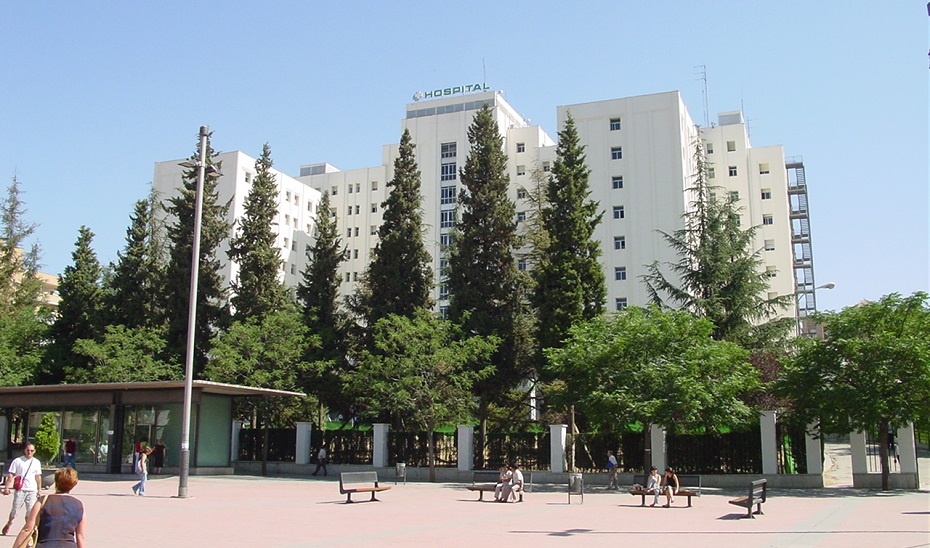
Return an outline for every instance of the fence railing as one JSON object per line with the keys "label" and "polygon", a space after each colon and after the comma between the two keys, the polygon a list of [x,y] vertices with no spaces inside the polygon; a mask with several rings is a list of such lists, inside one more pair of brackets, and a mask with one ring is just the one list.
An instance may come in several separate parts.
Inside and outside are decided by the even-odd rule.
{"label": "fence railing", "polygon": [[499,469],[505,464],[518,462],[522,468],[530,470],[549,469],[551,460],[550,443],[551,435],[547,432],[516,432],[512,433],[488,433],[486,451],[482,452],[479,436],[475,437],[474,455],[485,454],[485,469]]}
{"label": "fence railing", "polygon": [[757,474],[762,473],[760,428],[756,427],[743,431],[723,433],[683,434],[668,434],[666,438],[668,460],[669,466],[682,473],[703,474],[729,474],[752,473]]}
{"label": "fence railing", "polygon": [[[412,467],[425,467],[429,466],[428,457],[428,446],[429,440],[426,432],[399,432],[389,431],[388,436],[388,460],[391,467],[400,461]],[[457,448],[457,434],[434,432],[435,454],[435,467],[453,467],[457,466],[458,453]]]}
{"label": "fence railing", "polygon": [[777,456],[777,473],[782,474],[808,474],[807,461],[806,430],[804,426],[778,422],[776,426]]}
{"label": "fence railing", "polygon": [[574,435],[575,441],[574,470],[580,472],[600,472],[605,471],[607,460],[607,451],[613,451],[617,459],[620,472],[638,472],[644,470],[645,450],[645,435],[641,432],[624,432],[620,433],[582,433]]}

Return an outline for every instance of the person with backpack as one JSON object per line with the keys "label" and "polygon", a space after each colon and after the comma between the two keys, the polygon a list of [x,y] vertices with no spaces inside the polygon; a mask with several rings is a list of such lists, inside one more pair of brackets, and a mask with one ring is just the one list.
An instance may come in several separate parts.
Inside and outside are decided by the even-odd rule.
{"label": "person with backpack", "polygon": [[152,451],[151,447],[145,446],[140,452],[135,467],[135,473],[141,479],[138,483],[132,486],[133,493],[141,496],[145,496],[145,485],[147,480],[148,470],[148,455],[150,455]]}

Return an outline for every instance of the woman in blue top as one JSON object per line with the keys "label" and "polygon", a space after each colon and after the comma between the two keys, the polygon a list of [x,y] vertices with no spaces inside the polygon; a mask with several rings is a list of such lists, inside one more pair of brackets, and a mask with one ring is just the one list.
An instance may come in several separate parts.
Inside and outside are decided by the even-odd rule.
{"label": "woman in blue top", "polygon": [[42,498],[32,509],[25,524],[12,546],[20,546],[32,532],[38,525],[38,545],[44,548],[63,547],[84,548],[85,523],[83,503],[69,493],[78,482],[78,472],[72,468],[59,468],[55,473],[56,493]]}

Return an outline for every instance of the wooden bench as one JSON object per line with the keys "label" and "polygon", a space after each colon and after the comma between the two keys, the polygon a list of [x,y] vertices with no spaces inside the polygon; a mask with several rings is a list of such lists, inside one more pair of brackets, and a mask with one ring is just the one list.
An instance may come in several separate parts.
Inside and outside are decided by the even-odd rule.
{"label": "wooden bench", "polygon": [[[699,497],[701,494],[701,475],[696,475],[678,474],[679,486],[679,491],[673,497],[686,497],[688,502],[687,507],[692,507],[692,497]],[[654,492],[644,490],[648,480],[648,474],[637,474],[633,476],[633,483],[641,485],[643,489],[630,489],[629,493],[633,495],[637,495],[641,496],[641,506],[645,506],[646,496],[654,496]],[[660,497],[664,497],[664,493],[660,493]]]}
{"label": "wooden bench", "polygon": [[[731,504],[747,508],[747,517],[754,519],[754,514],[762,514],[761,505],[766,502],[767,493],[766,490],[767,480],[761,478],[760,480],[752,481],[749,488],[748,495],[728,501]],[[752,506],[756,504],[756,511],[752,512]]]}
{"label": "wooden bench", "polygon": [[479,492],[479,501],[482,501],[484,492],[494,492],[497,484],[500,480],[501,472],[499,471],[477,470],[473,472],[473,484],[465,487],[469,490]]}
{"label": "wooden bench", "polygon": [[391,486],[379,486],[377,471],[366,471],[364,472],[344,472],[340,473],[339,488],[341,494],[346,494],[347,498],[346,503],[353,503],[352,494],[354,493],[371,492],[371,501],[378,501],[374,493],[391,489]]}

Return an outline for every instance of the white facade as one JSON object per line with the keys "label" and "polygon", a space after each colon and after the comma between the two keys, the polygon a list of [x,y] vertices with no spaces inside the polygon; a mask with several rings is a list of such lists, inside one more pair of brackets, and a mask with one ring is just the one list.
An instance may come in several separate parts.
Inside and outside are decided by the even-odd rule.
{"label": "white facade", "polygon": [[[601,242],[603,266],[608,289],[607,310],[648,304],[648,296],[640,278],[653,261],[674,262],[678,259],[660,232],[679,230],[695,175],[694,148],[702,145],[714,174],[711,183],[738,194],[744,227],[759,226],[756,249],[763,249],[764,266],[771,274],[770,295],[795,294],[788,177],[782,146],[752,147],[740,112],[721,113],[718,125],[698,129],[677,91],[647,95],[557,107],[559,129],[570,113],[575,120],[590,170],[591,197],[599,203],[605,216],[593,235]],[[398,137],[404,129],[410,130],[422,183],[425,246],[432,255],[436,281],[434,295],[440,309],[447,303],[440,277],[445,265],[442,252],[454,219],[459,184],[458,173],[469,153],[467,133],[477,109],[489,102],[503,138],[518,221],[530,214],[525,192],[534,186],[534,173],[546,176],[556,156],[555,142],[546,132],[522,118],[497,92],[481,92],[407,104]],[[342,295],[351,294],[367,266],[374,246],[399,144],[383,145],[381,165],[344,171],[324,163],[303,165],[297,178],[274,171],[282,192],[279,222],[283,280],[292,287],[299,283],[306,261],[305,251],[311,240],[313,218],[322,192],[328,192],[342,242],[348,251],[348,260],[341,265]],[[241,152],[220,154],[224,174],[219,183],[221,201],[231,199],[230,220],[238,218],[254,172],[254,160]],[[156,164],[155,187],[170,196],[179,184],[181,169],[174,160]],[[231,280],[237,267],[228,264],[224,275]],[[220,257],[225,260],[226,241]]]}

